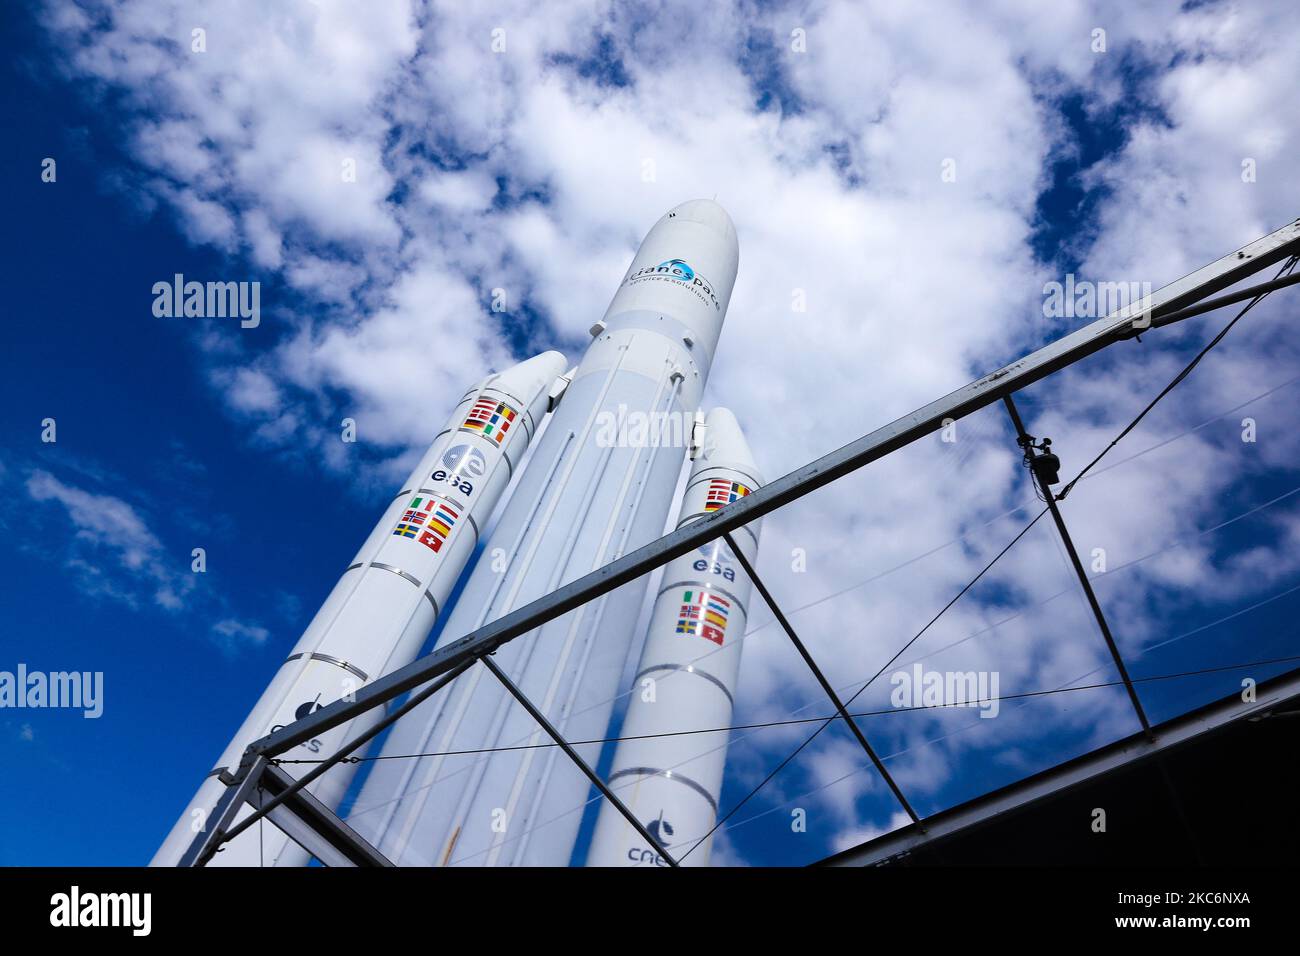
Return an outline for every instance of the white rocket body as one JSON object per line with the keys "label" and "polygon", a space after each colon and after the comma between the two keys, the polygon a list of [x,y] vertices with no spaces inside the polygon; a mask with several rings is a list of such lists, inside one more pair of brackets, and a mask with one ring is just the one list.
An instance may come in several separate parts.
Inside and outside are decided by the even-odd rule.
{"label": "white rocket body", "polygon": [[[669,562],[661,581],[620,738],[606,782],[670,854],[690,866],[707,866],[713,836],[697,849],[690,850],[716,823],[729,732],[695,733],[701,729],[729,727],[752,586],[723,538]],[[703,453],[695,459],[681,506],[678,528],[695,521],[758,488],[762,482],[735,417],[726,408],[715,408],[707,418]],[[662,855],[654,851],[611,804],[603,803],[586,860],[588,866],[668,866]],[[752,522],[731,534],[752,566],[755,561],[761,521]]]}
{"label": "white rocket body", "polygon": [[[500,498],[547,409],[550,389],[566,367],[563,355],[549,351],[492,376],[468,391],[362,546],[152,861],[152,865],[175,865],[202,827],[225,787],[216,776],[223,770],[235,770],[248,744],[349,694],[380,676],[413,660],[477,545],[480,530]],[[256,826],[225,845],[209,865],[306,865],[309,854],[270,824],[258,834]],[[382,718],[384,709],[378,708],[297,747],[284,758],[325,758]],[[352,779],[355,764],[336,765],[308,789],[327,806],[337,807]]]}
{"label": "white rocket body", "polygon": [[[551,420],[443,631],[444,645],[659,537],[663,532],[738,267],[735,227],[719,205],[700,199],[673,208],[646,235]],[[376,761],[349,817],[348,823],[395,862],[406,865],[567,865],[591,784],[556,747]],[[501,647],[493,659],[570,741],[603,737],[647,586],[645,579],[625,586]],[[385,757],[549,743],[541,729],[480,663],[393,727],[382,752]],[[576,748],[592,764],[599,758],[599,744]]]}

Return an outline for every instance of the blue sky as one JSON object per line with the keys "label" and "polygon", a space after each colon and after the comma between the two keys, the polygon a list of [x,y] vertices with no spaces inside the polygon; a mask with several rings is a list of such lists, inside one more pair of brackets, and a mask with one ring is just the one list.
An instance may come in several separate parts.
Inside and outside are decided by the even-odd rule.
{"label": "blue sky", "polygon": [[[165,217],[142,216],[104,183],[105,173],[122,161],[111,124],[85,106],[67,84],[34,80],[40,34],[9,10],[3,32],[9,80],[2,95],[11,148],[5,151],[6,171],[16,185],[4,247],[15,290],[5,324],[4,478],[6,486],[3,613],[6,658],[34,669],[104,671],[107,716],[88,721],[75,712],[7,711],[3,715],[5,763],[3,863],[146,863],[173,807],[183,806],[195,784],[194,770],[222,748],[258,686],[271,674],[374,519],[336,477],[317,478],[283,458],[248,446],[206,386],[185,327],[153,319],[149,291],[162,260],[195,277],[214,274],[220,260],[204,249],[189,247]],[[192,547],[206,548],[209,563],[179,612],[158,607],[112,562],[112,549],[87,548],[87,555],[137,603],[92,596],[66,565],[77,523],[63,510],[38,508],[22,491],[26,473],[40,469],[94,493],[119,497],[145,517],[160,539],[159,561],[188,576]],[[211,625],[228,618],[266,629],[266,639],[223,642]],[[46,189],[30,172],[33,150],[59,157],[57,185]],[[57,420],[57,443],[40,442],[40,421]],[[31,725],[32,741],[18,739],[23,725]]]}
{"label": "blue sky", "polygon": [[[476,45],[496,22],[487,14],[439,9],[356,24],[332,7],[328,27],[271,27],[273,58],[235,17],[210,19],[208,60],[185,53],[194,12],[172,3],[140,21],[105,7],[84,19],[53,3],[39,15],[4,11],[7,301],[3,421],[0,667],[105,672],[105,716],[89,721],[70,711],[1,711],[0,864],[144,864],[371,526],[380,506],[461,390],[487,369],[553,346],[575,358],[646,226],[678,200],[717,193],[741,232],[741,271],[709,398],[737,409],[768,475],[779,475],[1068,329],[1041,316],[1042,284],[1065,274],[1164,283],[1295,217],[1299,203],[1279,164],[1296,145],[1296,119],[1273,94],[1296,76],[1283,39],[1259,35],[1267,5],[1132,12],[1119,5],[1070,5],[1054,22],[1016,23],[1014,4],[980,14],[953,5],[951,30],[932,31],[894,11],[772,5],[719,7],[704,31],[675,32],[671,17],[581,7],[563,25],[503,11],[513,54],[495,60]],[[1135,677],[1296,655],[1298,494],[1205,536],[1198,533],[1300,487],[1300,440],[1292,434],[1300,351],[1283,336],[1287,293],[1264,305],[1113,457],[1174,441],[1081,485],[1065,508],[1081,549],[1104,546],[1116,566],[1185,539],[1190,542],[1096,581]],[[837,685],[870,674],[1020,528],[1033,502],[998,410],[961,422],[957,444],[925,443],[769,518],[760,568]],[[1059,695],[927,745],[970,722],[968,714],[887,715],[864,722],[919,807],[931,812],[1133,730],[1121,690]],[[1045,521],[915,649],[932,651],[983,630],[930,665],[1001,668],[1004,694],[1057,686],[1107,662]],[[863,764],[847,732],[834,729],[735,818],[717,853],[723,863],[803,863],[888,827],[896,810],[869,770],[832,783]],[[1020,403],[1033,431],[1052,435],[1071,475],[1228,319],[1219,315],[1098,357],[1027,392]],[[746,723],[825,713],[811,682],[766,615],[755,615],[736,720]],[[263,324],[153,316],[151,286],[174,275],[262,282]],[[737,801],[811,728],[775,728],[734,742],[721,805]],[[1237,671],[1142,686],[1150,715],[1161,720],[1240,686]],[[340,154],[359,157],[359,190],[335,194],[313,164],[333,170]],[[834,427],[806,428],[807,410],[829,399],[842,409]],[[955,539],[936,554],[824,603],[822,599]],[[1137,652],[1268,600],[1265,605],[1155,650]],[[787,37],[801,23],[809,34],[807,57],[792,57]],[[342,416],[358,418],[361,441],[337,441]],[[791,833],[792,806],[806,806],[817,825]],[[811,316],[790,316],[791,289],[807,291]],[[1090,29],[1107,24],[1110,52],[1089,50]],[[485,306],[498,286],[514,303],[503,317]],[[791,548],[809,550],[810,574],[791,573]],[[1240,441],[1242,416],[1258,418],[1259,443]],[[1243,184],[1240,158],[1258,159],[1259,181]],[[57,183],[40,182],[43,157],[57,158]],[[194,547],[207,549],[207,573],[189,571]],[[58,442],[40,442],[42,419],[57,420]],[[940,162],[954,156],[957,183],[940,181]],[[1289,665],[1249,670],[1259,680]]]}

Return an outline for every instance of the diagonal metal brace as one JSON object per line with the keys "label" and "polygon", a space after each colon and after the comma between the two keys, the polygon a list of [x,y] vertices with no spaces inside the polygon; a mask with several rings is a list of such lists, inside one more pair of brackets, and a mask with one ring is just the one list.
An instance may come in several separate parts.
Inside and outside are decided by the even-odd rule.
{"label": "diagonal metal brace", "polygon": [[913,823],[919,823],[920,819],[866,738],[860,727],[848,712],[844,704],[819,667],[766,587],[729,532],[723,534],[740,564],[773,613],[779,623],[833,704],[840,718],[844,720],[871,761]]}
{"label": "diagonal metal brace", "polygon": [[[1100,604],[1084,568],[1059,508],[1056,498],[1047,483],[1043,481],[1037,471],[1031,467],[1031,480],[1039,489],[1049,509],[1070,561],[1121,679],[1144,732],[1150,736],[1151,726]],[[1017,433],[1018,442],[1025,451],[1026,460],[1032,463],[1035,452],[1012,397],[1008,394],[1003,400]]]}
{"label": "diagonal metal brace", "polygon": [[633,827],[654,851],[661,855],[672,867],[678,866],[676,859],[649,832],[637,817],[618,797],[550,722],[546,717],[489,656],[483,656],[482,662],[552,739],[616,809]]}

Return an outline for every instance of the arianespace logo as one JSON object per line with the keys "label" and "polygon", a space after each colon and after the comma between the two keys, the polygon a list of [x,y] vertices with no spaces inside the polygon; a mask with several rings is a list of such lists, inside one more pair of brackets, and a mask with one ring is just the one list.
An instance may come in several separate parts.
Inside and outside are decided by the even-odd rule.
{"label": "arianespace logo", "polygon": [[695,295],[707,304],[711,304],[716,311],[720,311],[720,303],[712,287],[712,283],[697,273],[689,263],[682,259],[675,258],[663,261],[655,266],[647,266],[633,273],[626,281],[629,286],[646,282],[670,282],[686,286]]}
{"label": "arianespace logo", "polygon": [[695,276],[694,271],[686,261],[681,259],[672,259],[660,264],[656,269],[658,271],[666,270],[671,277],[687,282],[694,280]]}

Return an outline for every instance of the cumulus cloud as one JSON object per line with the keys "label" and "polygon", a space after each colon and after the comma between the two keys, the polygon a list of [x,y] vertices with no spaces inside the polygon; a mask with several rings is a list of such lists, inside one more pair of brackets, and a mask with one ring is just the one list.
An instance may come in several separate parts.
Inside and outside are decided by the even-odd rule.
{"label": "cumulus cloud", "polygon": [[[90,491],[61,480],[45,470],[36,469],[29,473],[23,487],[31,501],[58,507],[61,514],[28,514],[44,526],[40,537],[52,543],[46,554],[60,561],[74,576],[81,591],[90,597],[114,601],[133,608],[149,605],[171,615],[195,610],[202,614],[226,609],[224,598],[200,592],[187,564],[188,554],[182,559],[169,552],[141,512],[124,499],[106,493]],[[227,617],[212,625],[213,640],[230,653],[265,643],[270,633],[257,624]]]}
{"label": "cumulus cloud", "polygon": [[224,619],[213,624],[212,629],[213,633],[219,637],[224,644],[231,647],[237,647],[244,644],[251,644],[258,647],[264,644],[269,636],[269,631],[263,627],[252,625],[233,619]]}
{"label": "cumulus cloud", "polygon": [[34,501],[57,503],[64,510],[64,526],[75,530],[70,534],[68,563],[91,592],[117,598],[135,606],[137,588],[126,584],[119,576],[106,573],[99,560],[86,560],[98,551],[109,555],[130,580],[143,583],[146,590],[152,590],[152,601],[159,606],[174,610],[182,604],[179,592],[188,592],[193,586],[192,582],[181,577],[168,565],[162,544],[131,505],[111,495],[93,493],[62,482],[46,471],[36,470],[26,480],[26,491]]}

